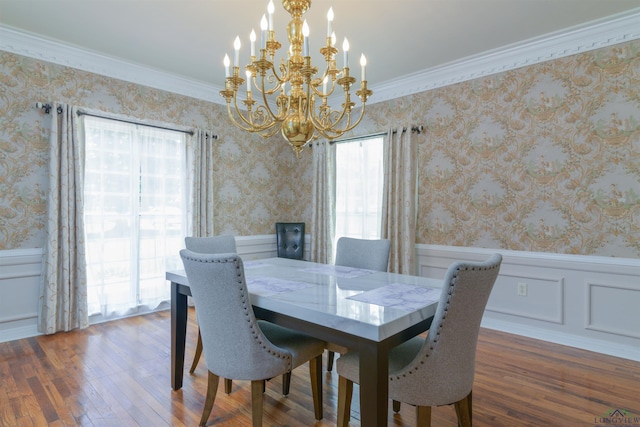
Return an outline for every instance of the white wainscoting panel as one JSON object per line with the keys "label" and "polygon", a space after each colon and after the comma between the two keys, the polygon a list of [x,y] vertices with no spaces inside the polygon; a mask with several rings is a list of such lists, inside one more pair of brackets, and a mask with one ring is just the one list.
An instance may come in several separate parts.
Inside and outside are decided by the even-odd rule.
{"label": "white wainscoting panel", "polygon": [[[522,275],[502,273],[496,282],[486,309],[488,311],[560,324],[564,322],[564,277],[548,277],[529,275]],[[518,295],[517,288],[519,283],[527,284],[526,296]]]}
{"label": "white wainscoting panel", "polygon": [[[417,245],[417,273],[427,277],[442,278],[451,263],[458,260],[483,261],[496,251],[504,255],[501,271],[489,301],[482,323],[485,327],[616,356],[640,361],[640,260],[601,257],[579,256],[429,245]],[[0,342],[37,335],[37,314],[42,258],[42,249],[0,251]],[[276,256],[276,235],[260,235],[236,237],[238,252],[246,261]],[[526,296],[517,295],[518,283],[525,283],[527,288]],[[309,235],[305,240],[305,259],[309,259]]]}
{"label": "white wainscoting panel", "polygon": [[585,324],[587,329],[640,339],[640,287],[622,284],[618,282],[606,283],[587,281],[587,298],[586,305],[588,309]]}
{"label": "white wainscoting panel", "polygon": [[[41,247],[36,249],[16,250],[8,250],[0,251],[0,342],[4,342],[39,335],[37,328],[38,304],[43,254]],[[243,236],[236,237],[237,250],[245,261],[272,257],[276,257],[276,235]],[[305,235],[305,259],[309,259],[309,236]],[[98,315],[90,317],[90,323],[99,323],[104,320]],[[161,305],[161,309],[167,307]]]}
{"label": "white wainscoting panel", "polygon": [[[627,259],[513,251],[426,245],[417,245],[417,273],[422,276],[442,278],[450,264],[457,260],[482,261],[497,251],[503,255],[501,270],[489,300],[482,323],[485,327],[634,360],[640,361],[640,265],[640,259]],[[518,286],[521,282],[526,285],[526,295],[518,295]]]}
{"label": "white wainscoting panel", "polygon": [[37,326],[39,292],[43,250],[39,249],[10,250],[0,251],[0,343],[30,336],[38,335]]}

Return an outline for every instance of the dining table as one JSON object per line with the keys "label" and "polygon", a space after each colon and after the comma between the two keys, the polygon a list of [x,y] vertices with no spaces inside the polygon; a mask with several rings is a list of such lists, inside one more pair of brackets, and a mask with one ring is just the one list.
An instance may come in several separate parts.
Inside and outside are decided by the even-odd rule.
{"label": "dining table", "polygon": [[[412,275],[407,275],[282,258],[267,258],[244,261],[244,274],[256,317],[296,330],[359,353],[360,417],[362,427],[387,426],[388,410],[388,350],[428,329],[436,311],[443,280]],[[188,298],[191,294],[188,279],[184,271],[166,271],[166,278],[171,284],[171,385],[174,391],[182,388],[188,307]]]}

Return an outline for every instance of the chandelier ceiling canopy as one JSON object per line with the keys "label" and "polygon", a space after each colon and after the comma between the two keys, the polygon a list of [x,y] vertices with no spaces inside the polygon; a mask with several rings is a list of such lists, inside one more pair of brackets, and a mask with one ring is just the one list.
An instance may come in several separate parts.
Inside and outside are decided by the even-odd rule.
{"label": "chandelier ceiling canopy", "polygon": [[[360,56],[361,77],[360,87],[355,93],[362,103],[359,115],[355,121],[351,114],[356,104],[351,100],[351,87],[357,80],[350,75],[349,60],[349,43],[345,37],[342,47],[341,69],[337,67],[336,37],[332,27],[334,16],[332,8],[328,10],[326,39],[320,52],[326,61],[322,73],[312,64],[309,49],[309,27],[302,15],[310,8],[311,0],[282,0],[283,7],[292,16],[286,30],[290,45],[284,57],[276,67],[276,54],[282,46],[276,39],[273,24],[274,6],[271,0],[267,8],[267,15],[262,15],[259,47],[256,51],[257,36],[253,29],[250,34],[250,61],[241,72],[240,59],[241,41],[238,35],[234,42],[234,56],[233,67],[227,54],[224,59],[225,73],[225,89],[220,92],[227,104],[229,117],[236,126],[246,131],[259,133],[265,137],[273,136],[279,129],[298,156],[309,141],[320,136],[329,139],[337,138],[356,127],[362,119],[368,97],[373,93],[367,89],[365,55]],[[344,96],[340,109],[333,109],[328,103],[328,98],[339,93],[341,89]],[[239,108],[238,93],[242,89],[246,82],[246,97],[241,102],[245,108]]]}

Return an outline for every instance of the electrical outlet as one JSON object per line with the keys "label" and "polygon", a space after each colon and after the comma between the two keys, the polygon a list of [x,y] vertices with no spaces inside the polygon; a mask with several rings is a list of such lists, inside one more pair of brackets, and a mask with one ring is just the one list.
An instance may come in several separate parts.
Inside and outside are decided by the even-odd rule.
{"label": "electrical outlet", "polygon": [[527,284],[523,282],[519,282],[517,285],[517,295],[522,296],[527,296]]}

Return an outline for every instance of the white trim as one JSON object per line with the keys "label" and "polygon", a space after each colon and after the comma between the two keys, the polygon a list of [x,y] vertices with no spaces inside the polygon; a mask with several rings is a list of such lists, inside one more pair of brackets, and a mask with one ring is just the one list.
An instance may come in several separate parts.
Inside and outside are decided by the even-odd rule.
{"label": "white trim", "polygon": [[484,316],[482,321],[481,326],[485,328],[497,330],[504,332],[577,348],[604,354],[636,361],[640,361],[640,350],[637,346],[600,340],[593,338],[587,338],[572,334],[563,333],[535,327],[522,325],[512,322],[508,322],[490,318]]}
{"label": "white trim", "polygon": [[[371,104],[405,96],[513,69],[592,50],[640,38],[640,7],[623,13],[493,50],[392,80],[371,85],[374,95],[368,100]],[[94,52],[67,45],[12,27],[0,24],[0,49],[9,52],[122,80],[223,105],[227,105],[219,93],[223,86],[205,83]]]}
{"label": "white trim", "polygon": [[[31,249],[22,249],[4,250],[0,250],[0,260],[7,259],[13,264],[15,261],[9,258],[28,257],[41,257],[44,253],[44,248],[33,248]],[[0,261],[1,266],[3,261]]]}
{"label": "white trim", "polygon": [[[9,52],[93,73],[126,81],[223,105],[224,99],[218,94],[222,87],[191,79],[175,74],[169,73],[91,51],[64,44],[38,35],[5,25],[0,24],[0,49]],[[41,100],[46,103],[52,100]]]}
{"label": "white trim", "polygon": [[640,7],[629,11],[589,23],[478,54],[469,57],[372,86],[374,94],[368,101],[369,105],[375,103],[397,98],[518,68],[568,56],[640,38]]}
{"label": "white trim", "polygon": [[584,328],[590,330],[634,338],[636,339],[640,339],[640,329],[637,329],[639,325],[635,325],[632,323],[624,326],[629,326],[629,329],[624,329],[600,326],[592,322],[592,310],[591,310],[593,302],[593,288],[597,287],[607,289],[615,289],[636,292],[640,292],[640,290],[636,287],[620,285],[613,285],[613,284],[600,281],[590,281],[590,280],[585,283],[587,289],[585,293],[586,300],[585,305],[585,323]]}
{"label": "white trim", "polygon": [[37,325],[33,324],[34,325],[30,325],[19,327],[15,327],[10,329],[4,330],[0,330],[0,343],[38,336],[43,334],[37,330]]}
{"label": "white trim", "polygon": [[492,307],[489,303],[486,307],[486,311],[487,311],[536,320],[562,325],[565,317],[564,302],[565,287],[564,278],[560,277],[547,277],[535,275],[520,275],[501,273],[501,277],[506,278],[513,278],[512,282],[515,282],[523,279],[538,280],[557,284],[554,303],[558,303],[559,309],[555,316],[547,316],[531,314],[524,314],[517,310],[506,308],[498,308]]}
{"label": "white trim", "polygon": [[535,252],[467,247],[421,244],[416,244],[417,254],[427,255],[436,254],[438,258],[444,258],[456,260],[471,256],[478,260],[483,260],[488,256],[494,253],[499,253],[513,265],[536,265],[540,261],[544,261],[546,267],[554,267],[558,265],[566,269],[567,267],[589,272],[605,272],[611,274],[611,266],[617,266],[616,273],[637,275],[640,270],[640,259],[584,255],[563,254],[547,252]]}
{"label": "white trim", "polygon": [[0,324],[2,323],[6,323],[19,321],[23,320],[36,319],[38,318],[38,313],[27,313],[23,314],[14,316],[0,317]]}

